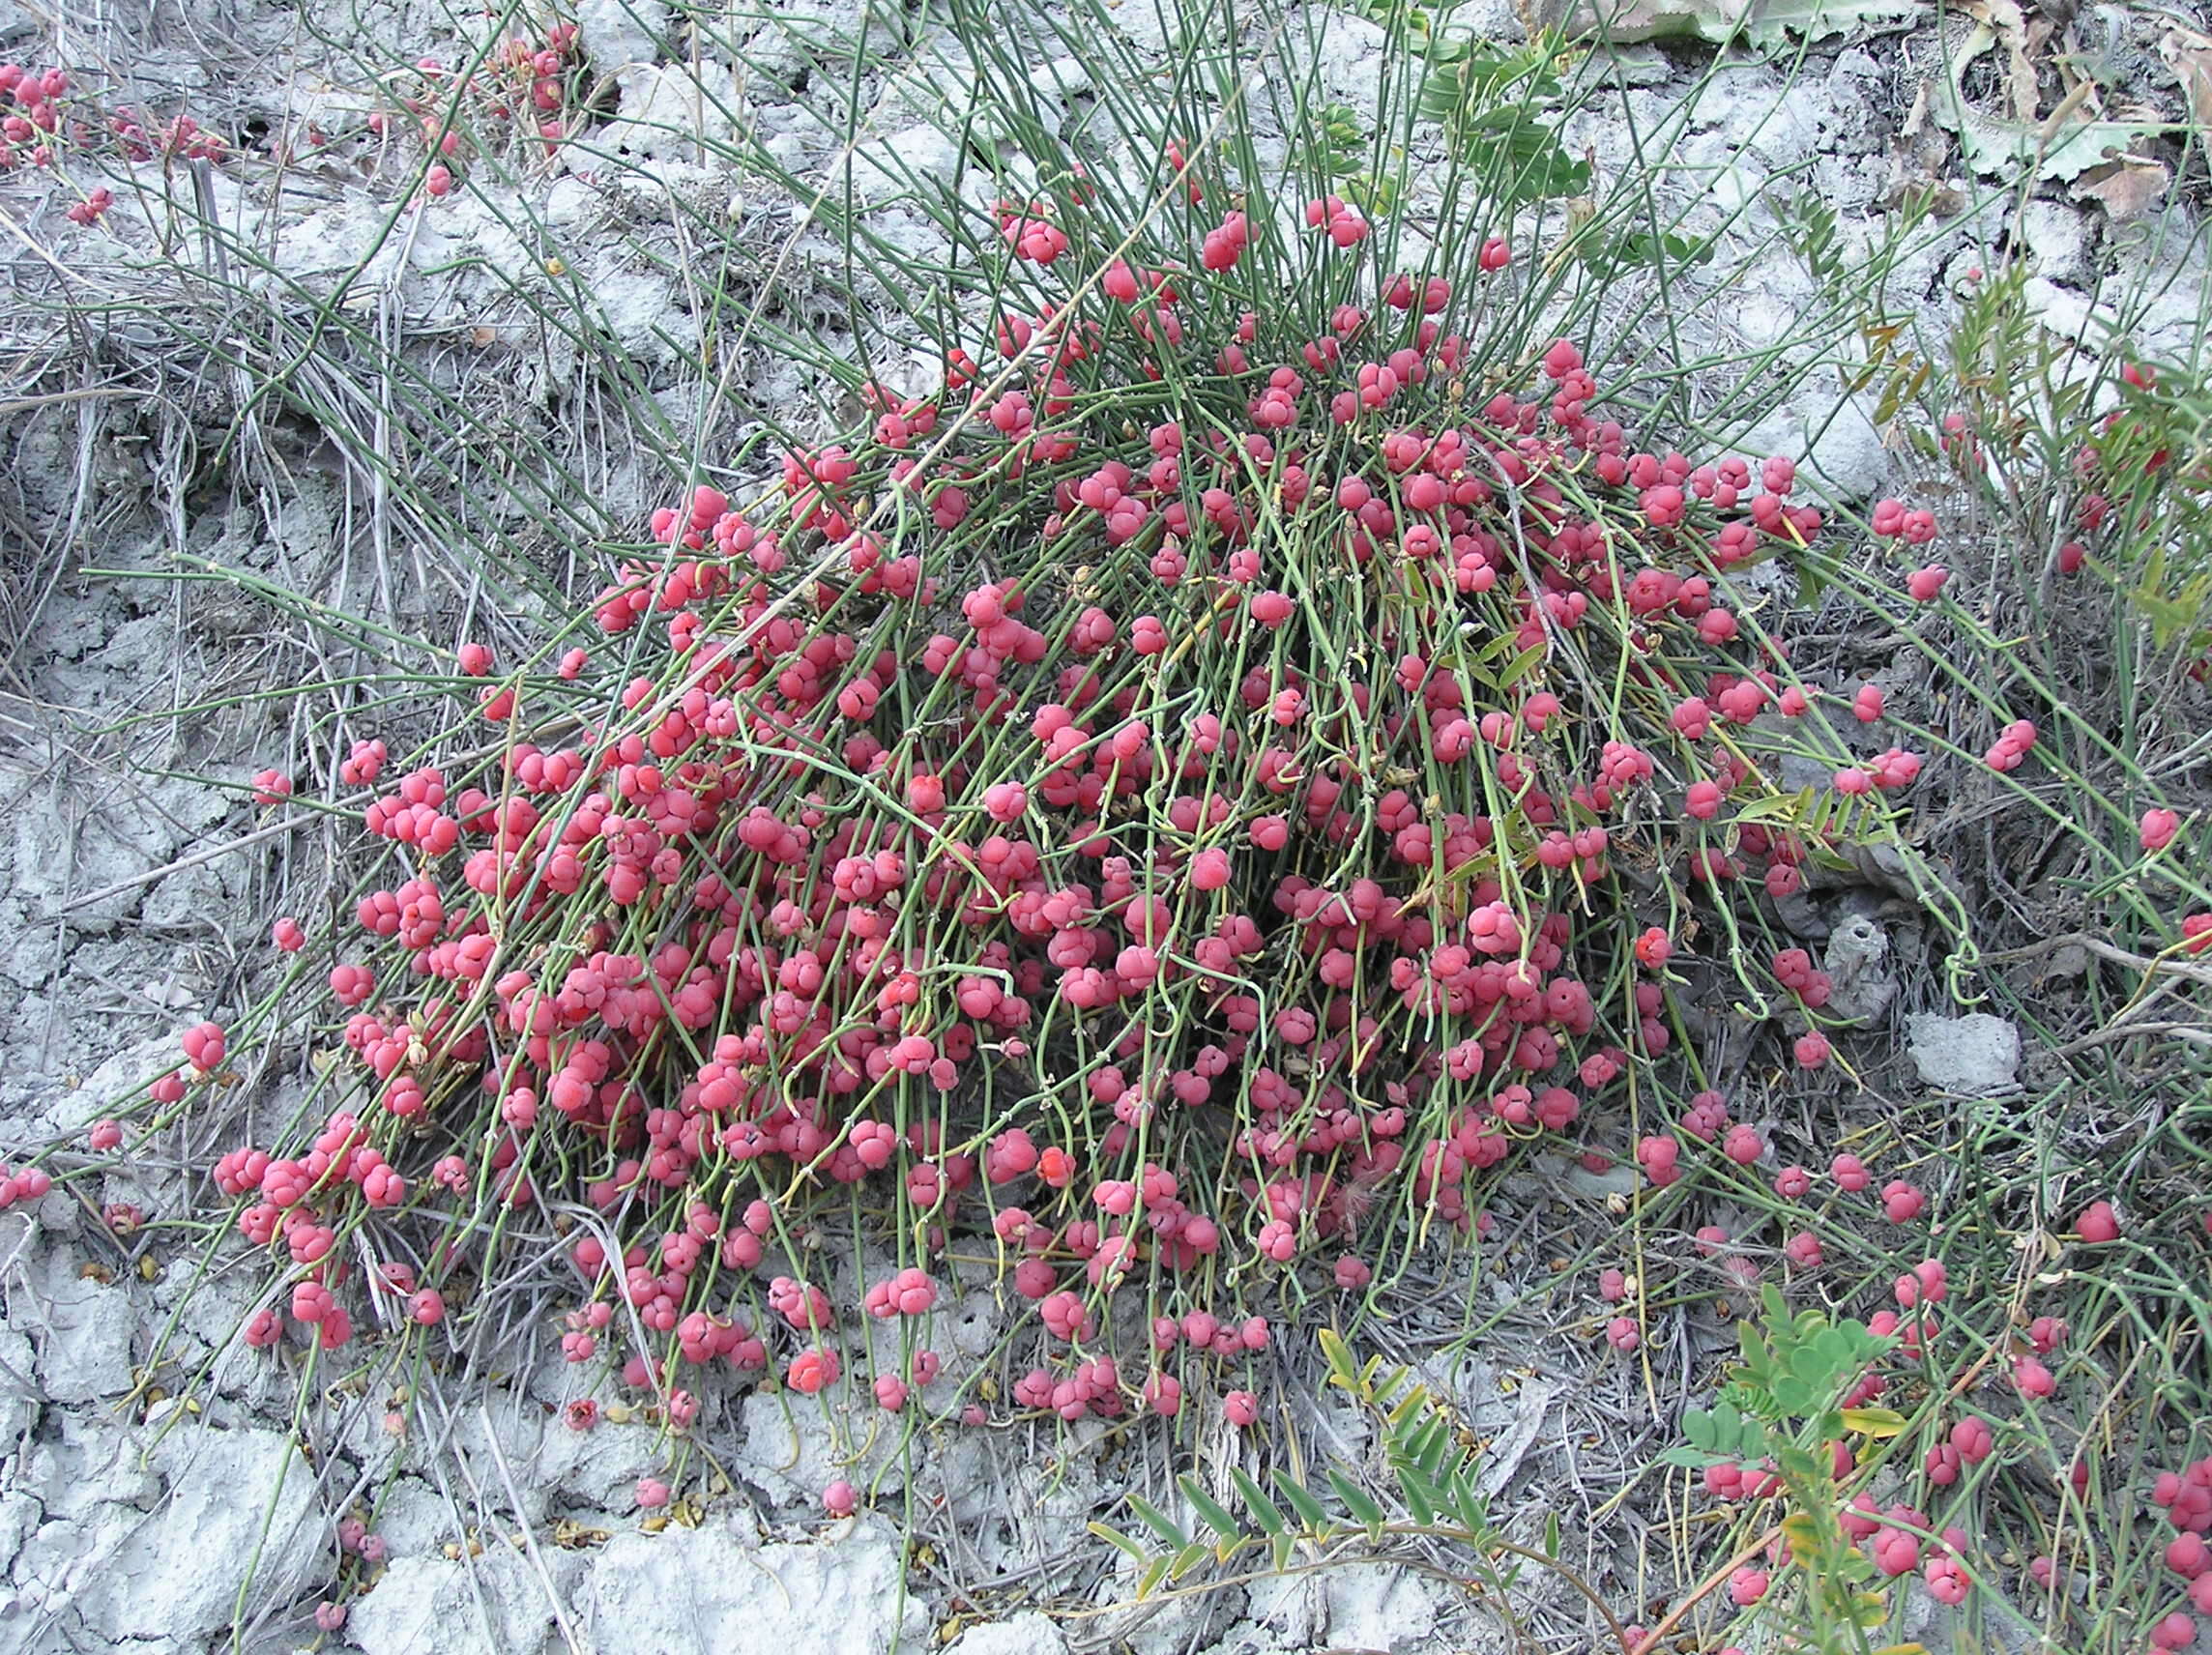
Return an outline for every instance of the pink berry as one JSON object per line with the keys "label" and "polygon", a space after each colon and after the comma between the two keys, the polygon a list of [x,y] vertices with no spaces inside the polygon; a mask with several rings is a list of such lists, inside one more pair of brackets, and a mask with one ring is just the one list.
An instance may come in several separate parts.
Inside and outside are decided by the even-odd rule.
{"label": "pink berry", "polygon": [[1905,1224],[1919,1216],[1925,1208],[1926,1199],[1923,1192],[1906,1180],[1896,1179],[1885,1185],[1881,1193],[1885,1217],[1892,1223]]}
{"label": "pink berry", "polygon": [[1239,1429],[1246,1429],[1255,1424],[1259,1416],[1259,1404],[1255,1393],[1243,1390],[1233,1390],[1225,1395],[1223,1401],[1223,1413],[1229,1423]]}
{"label": "pink berry", "polygon": [[1925,603],[1933,600],[1947,582],[1949,570],[1941,565],[1930,565],[1914,571],[1907,577],[1906,585],[1909,595],[1915,601]]}
{"label": "pink berry", "polygon": [[120,1146],[124,1135],[121,1123],[113,1118],[101,1120],[90,1129],[87,1140],[90,1150],[96,1153],[104,1153]]}
{"label": "pink berry", "polygon": [[1740,1124],[1730,1129],[1723,1142],[1723,1152],[1731,1161],[1747,1166],[1756,1162],[1765,1150],[1765,1145],[1755,1128]]}
{"label": "pink berry", "polygon": [[2048,1398],[2053,1393],[2055,1386],[2054,1379],[2048,1367],[2035,1357],[2022,1355],[2015,1358],[2013,1369],[2014,1384],[2023,1397],[2034,1399]]}
{"label": "pink berry", "polygon": [[1957,1422],[1949,1435],[1949,1442],[1958,1452],[1962,1460],[1968,1465],[1980,1465],[1994,1450],[1994,1435],[1988,1423],[1977,1416],[1968,1416]]}
{"label": "pink berry", "polygon": [[833,1518],[851,1517],[857,1506],[857,1492],[849,1481],[841,1479],[830,1482],[825,1487],[822,1497],[825,1510]]}
{"label": "pink berry", "polygon": [[642,1509],[655,1510],[670,1504],[671,1489],[664,1480],[649,1476],[642,1476],[637,1481],[635,1488],[636,1504]]}
{"label": "pink berry", "polygon": [[2098,1201],[2082,1211],[2076,1221],[2076,1230],[2083,1241],[2094,1244],[2110,1243],[2119,1238],[2121,1229],[2115,1210],[2109,1202]]}
{"label": "pink berry", "polygon": [[1910,1573],[1918,1566],[1920,1559],[1920,1543],[1916,1537],[1897,1529],[1884,1527],[1876,1534],[1872,1546],[1874,1560],[1879,1573],[1893,1578]]}
{"label": "pink berry", "polygon": [[2140,844],[2146,854],[2157,854],[2170,845],[2178,834],[2181,819],[2174,810],[2164,808],[2153,808],[2145,811],[2140,819],[2139,831]]}
{"label": "pink berry", "polygon": [[2165,1553],[2166,1565],[2175,1573],[2193,1581],[2204,1576],[2212,1567],[2212,1550],[2199,1534],[2184,1532],[2169,1543]]}
{"label": "pink berry", "polygon": [[296,918],[287,915],[276,919],[272,928],[272,941],[278,949],[287,952],[295,952],[304,947],[306,940],[305,932]]}
{"label": "pink berry", "polygon": [[186,1031],[181,1041],[184,1054],[194,1069],[203,1074],[211,1072],[221,1065],[226,1052],[225,1034],[220,1026],[211,1021],[199,1024]]}
{"label": "pink berry", "polygon": [[1939,1261],[1929,1259],[1914,1266],[1911,1271],[1897,1278],[1894,1296],[1901,1307],[1909,1309],[1923,1303],[1930,1304],[1940,1302],[1947,1292],[1945,1266]]}
{"label": "pink berry", "polygon": [[1678,1163],[1680,1148],[1679,1141],[1669,1135],[1651,1135],[1639,1141],[1635,1157],[1648,1181],[1656,1187],[1665,1187],[1678,1180],[1681,1176]]}
{"label": "pink berry", "polygon": [[2190,1614],[2177,1611],[2165,1616],[2151,1629],[2150,1640],[2153,1646],[2161,1650],[2177,1651],[2188,1648],[2197,1638],[2197,1623]]}
{"label": "pink berry", "polygon": [[1968,1594],[1970,1583],[1957,1558],[1946,1553],[1938,1553],[1926,1559],[1923,1569],[1923,1576],[1929,1594],[1938,1602],[1955,1606],[1964,1602]]}

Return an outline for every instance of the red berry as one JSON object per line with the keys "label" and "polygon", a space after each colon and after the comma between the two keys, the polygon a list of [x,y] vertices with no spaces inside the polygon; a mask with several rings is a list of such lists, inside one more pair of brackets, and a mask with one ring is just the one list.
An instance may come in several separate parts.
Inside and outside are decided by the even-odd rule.
{"label": "red berry", "polygon": [[2108,1202],[2098,1201],[2082,1211],[2076,1221],[2075,1229],[2083,1241],[2095,1244],[2109,1243],[2117,1239],[2122,1232],[2114,1207]]}
{"label": "red berry", "polygon": [[1916,570],[1906,578],[1907,592],[1916,602],[1928,602],[1933,600],[1947,582],[1949,571],[1943,566],[1932,565]]}
{"label": "red berry", "polygon": [[198,1024],[185,1031],[181,1042],[185,1055],[194,1069],[203,1075],[220,1066],[226,1052],[225,1034],[220,1026],[211,1021]]}
{"label": "red berry", "polygon": [[1893,1223],[1904,1224],[1919,1216],[1926,1206],[1926,1196],[1917,1187],[1903,1179],[1896,1179],[1885,1185],[1881,1193],[1885,1216]]}
{"label": "red berry", "polygon": [[2054,1379],[2051,1372],[2042,1362],[2031,1356],[2022,1355],[2014,1359],[2013,1377],[2016,1387],[2023,1397],[2036,1399],[2047,1398],[2053,1393],[2055,1386]]}

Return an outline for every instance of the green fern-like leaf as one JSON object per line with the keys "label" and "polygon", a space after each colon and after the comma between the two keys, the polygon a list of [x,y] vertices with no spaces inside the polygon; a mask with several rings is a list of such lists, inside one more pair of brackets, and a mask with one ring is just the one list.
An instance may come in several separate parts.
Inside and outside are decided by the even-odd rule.
{"label": "green fern-like leaf", "polygon": [[1354,1519],[1367,1529],[1371,1540],[1379,1541],[1387,1517],[1378,1501],[1341,1471],[1331,1467],[1327,1474],[1330,1485]]}
{"label": "green fern-like leaf", "polygon": [[1571,159],[1539,113],[1560,91],[1540,50],[1499,56],[1453,47],[1438,53],[1420,95],[1421,113],[1444,126],[1461,157],[1489,183],[1501,207],[1581,195],[1590,189],[1592,174],[1588,161]]}
{"label": "green fern-like leaf", "polygon": [[1394,1433],[1389,1452],[1392,1461],[1412,1466],[1432,1482],[1444,1475],[1455,1446],[1450,1422],[1441,1414],[1429,1413],[1419,1418],[1409,1420]]}
{"label": "green fern-like leaf", "polygon": [[1453,1512],[1470,1536],[1474,1536],[1476,1545],[1485,1544],[1494,1531],[1489,1518],[1487,1501],[1478,1489],[1471,1469],[1465,1469],[1451,1479],[1447,1492]]}
{"label": "green fern-like leaf", "polygon": [[1288,1519],[1257,1481],[1239,1467],[1232,1467],[1230,1474],[1245,1506],[1267,1537],[1273,1565],[1278,1571],[1286,1566],[1296,1542]]}
{"label": "green fern-like leaf", "polygon": [[1331,1382],[1353,1394],[1362,1394],[1362,1374],[1347,1344],[1333,1329],[1323,1328],[1318,1337]]}
{"label": "green fern-like leaf", "polygon": [[1434,1524],[1444,1503],[1444,1496],[1432,1481],[1412,1464],[1402,1464],[1397,1468],[1397,1478],[1401,1497],[1415,1522],[1424,1525]]}
{"label": "green fern-like leaf", "polygon": [[1325,1534],[1333,1528],[1334,1524],[1324,1504],[1315,1494],[1294,1479],[1278,1472],[1274,1480],[1277,1490],[1305,1525],[1307,1532],[1317,1535]]}
{"label": "green fern-like leaf", "polygon": [[1087,1525],[1093,1535],[1113,1546],[1130,1558],[1142,1568],[1149,1565],[1155,1555],[1150,1549],[1133,1537],[1122,1533],[1102,1523],[1093,1522]]}
{"label": "green fern-like leaf", "polygon": [[1240,1497],[1260,1527],[1270,1536],[1281,1536],[1288,1532],[1289,1524],[1284,1513],[1268,1496],[1261,1485],[1240,1467],[1232,1467],[1230,1474]]}
{"label": "green fern-like leaf", "polygon": [[1179,1582],[1203,1564],[1215,1559],[1216,1555],[1214,1549],[1202,1541],[1195,1541],[1175,1555],[1170,1564],[1169,1579]]}
{"label": "green fern-like leaf", "polygon": [[1186,1473],[1179,1478],[1179,1486],[1203,1522],[1227,1545],[1233,1545],[1244,1539],[1244,1530],[1228,1509],[1205,1492],[1194,1477]]}
{"label": "green fern-like leaf", "polygon": [[1129,1507],[1142,1523],[1162,1540],[1171,1550],[1179,1552],[1191,1545],[1191,1538],[1179,1524],[1139,1495],[1131,1492],[1126,1497]]}

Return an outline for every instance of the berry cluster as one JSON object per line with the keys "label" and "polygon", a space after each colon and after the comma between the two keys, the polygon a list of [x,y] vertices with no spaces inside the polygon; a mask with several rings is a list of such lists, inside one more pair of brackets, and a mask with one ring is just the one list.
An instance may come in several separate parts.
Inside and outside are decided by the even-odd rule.
{"label": "berry cluster", "polygon": [[34,165],[44,166],[52,164],[52,145],[62,124],[61,101],[71,88],[70,76],[61,69],[31,70],[17,63],[0,63],[0,173],[14,168],[22,160],[22,151],[27,148]]}
{"label": "berry cluster", "polygon": [[[1269,1332],[1243,1305],[1266,1277],[1321,1258],[1339,1292],[1367,1291],[1374,1244],[1479,1227],[1475,1178],[1540,1137],[1582,1133],[1626,1069],[1670,1048],[1670,931],[1654,926],[1615,958],[1617,850],[1669,870],[1678,909],[1738,882],[1782,897],[1819,842],[1771,813],[1738,822],[1785,743],[1824,740],[1824,707],[1879,713],[1866,687],[1831,700],[1747,628],[1730,573],[1825,532],[1790,465],[1644,451],[1593,409],[1596,381],[1563,339],[1518,363],[1480,363],[1453,316],[1480,305],[1443,274],[1366,273],[1367,219],[1332,197],[1309,203],[1321,327],[1240,308],[1221,286],[1267,225],[1238,210],[1196,229],[1200,271],[1124,260],[1091,292],[1000,317],[997,373],[955,351],[938,397],[874,392],[870,429],[785,460],[780,489],[745,508],[706,484],[653,520],[657,555],[632,559],[591,607],[601,637],[628,653],[618,719],[589,718],[562,744],[531,739],[595,673],[585,650],[561,647],[558,672],[507,674],[473,641],[455,658],[504,748],[488,771],[420,764],[389,782],[384,742],[358,740],[340,766],[369,835],[409,854],[408,878],[364,895],[329,980],[360,1081],[308,1146],[230,1154],[218,1176],[247,1235],[304,1272],[293,1320],[342,1344],[330,1239],[423,1203],[590,1202],[626,1236],[619,1260],[587,1237],[572,1247],[588,1304],[564,1343],[589,1360],[621,1299],[666,1348],[628,1354],[629,1378],[670,1392],[683,1366],[721,1357],[815,1389],[840,1374],[836,1307],[787,1272],[810,1190],[880,1184],[901,1207],[912,1258],[859,1293],[870,1317],[925,1321],[942,1290],[931,1262],[957,1234],[984,1235],[1039,1319],[1042,1359],[1011,1395],[1067,1417],[1134,1405],[1172,1414],[1202,1375],[1226,1390]],[[1001,239],[1024,279],[1048,282],[1072,245],[1064,203],[1002,207]],[[1123,1307],[1154,1335],[1141,1368],[1101,1349]],[[1826,985],[1797,949],[1773,970],[1811,1017]],[[1918,761],[1892,749],[1850,772],[1905,788]],[[1670,1180],[1677,1141],[1659,1136],[1637,1150],[1654,1184]],[[222,1057],[201,1032],[171,1097]],[[887,1407],[922,1381],[913,1367],[873,1377]],[[1709,1139],[1726,1112],[1706,1098],[1684,1128]],[[1735,1126],[1725,1152],[1756,1161],[1764,1143]],[[252,791],[273,805],[291,782],[269,770]],[[1467,399],[1475,373],[1522,385]],[[484,1262],[447,1252],[447,1283]]]}
{"label": "berry cluster", "polygon": [[[342,1346],[360,1303],[346,1263],[429,1211],[447,1212],[423,1280],[366,1282],[432,1325],[501,1269],[500,1236],[548,1204],[594,1208],[602,1222],[565,1233],[579,1290],[562,1344],[577,1363],[607,1358],[680,1428],[708,1363],[814,1392],[855,1376],[891,1411],[942,1378],[957,1381],[959,1417],[989,1418],[977,1374],[944,1374],[928,1329],[958,1286],[946,1254],[981,1245],[1031,1320],[998,1408],[1171,1414],[1208,1395],[1235,1423],[1258,1418],[1259,1297],[1291,1272],[1361,1295],[1422,1241],[1484,1233],[1483,1195],[1523,1147],[1550,1139],[1609,1167],[1628,1072],[1670,1052],[1689,916],[1724,904],[1755,928],[1819,856],[1910,792],[1919,757],[1851,745],[1885,711],[1877,688],[1801,679],[1736,577],[1832,534],[1789,462],[1643,450],[1598,407],[1598,381],[1574,344],[1481,345],[1511,248],[1482,237],[1469,272],[1388,269],[1389,227],[1328,196],[1288,223],[1174,155],[1192,211],[1179,246],[1137,243],[1087,283],[1068,274],[1110,226],[1075,192],[997,210],[1004,286],[979,354],[951,350],[936,395],[871,388],[864,427],[784,459],[776,485],[746,504],[705,482],[663,510],[580,620],[596,647],[561,635],[510,669],[472,639],[453,657],[491,740],[394,761],[384,740],[354,740],[336,768],[378,865],[326,968],[343,1048],[317,1123],[297,1141],[232,1150],[216,1172],[243,1234],[284,1272],[301,1335]],[[1708,1092],[1632,1151],[1653,1186],[1676,1178],[1685,1138],[1747,1168],[1771,1152]],[[888,1216],[888,1265],[844,1284],[819,1248],[818,1198],[842,1190]],[[1800,948],[1770,955],[1799,1065],[1824,1063],[1826,980]],[[1296,299],[1263,316],[1237,283],[1257,250],[1305,269]],[[199,1029],[155,1097],[186,1099],[223,1063],[223,1036]],[[1813,817],[1773,779],[1784,755],[1813,756],[1836,780]],[[1882,502],[1878,543],[1922,548],[1934,522]],[[511,64],[541,89],[569,39]],[[1747,1282],[1757,1272],[1719,1231],[1699,1242]],[[1923,1198],[1899,1181],[1880,1200],[1901,1224]],[[274,809],[293,788],[272,769],[250,791]],[[271,936],[287,955],[310,941],[289,917]],[[1866,1189],[1865,1169],[1840,1156],[1836,1184]],[[1800,1267],[1821,1257],[1809,1231],[1787,1250]]]}
{"label": "berry cluster", "polygon": [[[401,109],[419,133],[431,160],[423,178],[423,190],[432,198],[449,195],[459,180],[455,170],[471,153],[502,141],[510,130],[519,130],[550,155],[569,131],[565,115],[582,97],[584,70],[577,24],[564,22],[551,25],[538,37],[510,37],[475,68],[457,72],[436,57],[421,58],[414,67],[414,85],[398,95]],[[394,131],[393,123],[381,112],[368,118],[369,131],[381,138]],[[310,142],[325,144],[329,137],[318,131],[309,132]]]}

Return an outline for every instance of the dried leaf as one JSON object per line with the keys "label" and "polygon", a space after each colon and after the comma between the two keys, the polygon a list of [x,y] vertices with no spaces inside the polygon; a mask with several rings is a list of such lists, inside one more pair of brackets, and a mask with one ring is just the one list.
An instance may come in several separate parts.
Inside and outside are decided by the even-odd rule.
{"label": "dried leaf", "polygon": [[1757,49],[1779,50],[1797,38],[1813,42],[1860,30],[1900,26],[1911,21],[1920,9],[1917,0],[1516,0],[1525,27],[1533,34],[1559,28],[1570,35],[1600,34],[1617,45],[1665,39],[1699,39],[1718,45],[1741,39]]}
{"label": "dried leaf", "polygon": [[1926,127],[1930,113],[1930,80],[1923,78],[1916,89],[1914,100],[1900,130],[1900,136],[1907,140],[1916,138]]}
{"label": "dried leaf", "polygon": [[2085,173],[2074,182],[2071,190],[2076,199],[2098,201],[2113,224],[2124,224],[2148,215],[2163,199],[2171,181],[2168,169],[2161,162],[2125,156],[2110,165]]}
{"label": "dried leaf", "polygon": [[2169,29],[2160,43],[2160,53],[2174,73],[2184,94],[2193,125],[2200,131],[2212,131],[2212,39],[2179,27]]}
{"label": "dried leaf", "polygon": [[2136,160],[2126,154],[2153,129],[2135,123],[2091,121],[2066,131],[2043,152],[2036,169],[2042,180],[2071,183],[2086,172],[2110,160],[2126,161]]}
{"label": "dried leaf", "polygon": [[2018,0],[1972,0],[1965,12],[1994,32],[2006,48],[2008,63],[2006,78],[2014,118],[2030,124],[2036,120],[2039,103],[2038,78],[2027,54],[2029,27]]}
{"label": "dried leaf", "polygon": [[1532,1379],[1522,1387],[1517,1395],[1514,1420],[1504,1433],[1491,1444],[1476,1478],[1476,1489],[1485,1498],[1496,1496],[1507,1485],[1541,1434],[1549,1408],[1558,1393],[1557,1387],[1543,1379]]}
{"label": "dried leaf", "polygon": [[2040,126],[1993,118],[1973,106],[1964,94],[1963,81],[1967,65],[1995,44],[1995,31],[1987,23],[1978,24],[1949,55],[1944,67],[1945,83],[1936,89],[1935,112],[1937,122],[1956,133],[1962,153],[1971,167],[1987,176],[2010,175],[2024,165],[2033,165],[2038,180],[2070,183],[2092,169],[2125,158],[2142,138],[2164,130],[2163,123],[2074,119],[2083,101],[2080,86]]}

